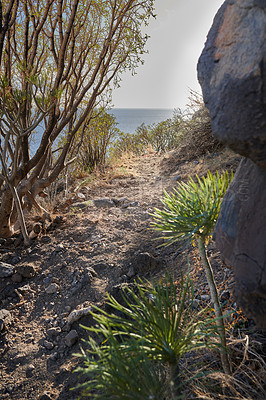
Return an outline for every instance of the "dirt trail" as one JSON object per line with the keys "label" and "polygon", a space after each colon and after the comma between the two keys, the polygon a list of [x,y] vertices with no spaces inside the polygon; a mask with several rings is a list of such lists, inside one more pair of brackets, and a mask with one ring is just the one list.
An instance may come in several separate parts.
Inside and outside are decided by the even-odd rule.
{"label": "dirt trail", "polygon": [[[87,337],[88,333],[79,327],[79,323],[90,324],[90,316],[85,317],[71,324],[67,323],[71,311],[103,303],[106,290],[111,291],[119,283],[132,281],[139,273],[142,277],[161,272],[169,263],[162,251],[159,251],[151,240],[154,233],[149,230],[150,213],[159,202],[163,189],[174,183],[173,176],[162,172],[161,166],[162,156],[148,155],[136,159],[128,160],[120,166],[119,173],[101,181],[98,185],[83,185],[76,192],[76,199],[63,218],[63,222],[56,225],[55,229],[39,236],[27,249],[13,240],[2,241],[0,247],[0,261],[7,263],[14,267],[14,276],[0,279],[0,308],[10,311],[11,319],[0,334],[0,398],[16,400],[33,399],[62,399],[73,400],[78,398],[77,391],[69,392],[69,388],[75,386],[77,377],[72,372],[79,360],[72,354],[78,352],[81,339]],[[102,201],[94,203],[95,198]]]}
{"label": "dirt trail", "polygon": [[[99,181],[90,181],[85,179],[73,188],[74,201],[62,197],[57,209],[62,218],[57,218],[47,231],[34,240],[30,248],[25,248],[16,239],[0,241],[0,261],[7,263],[13,268],[14,275],[6,278],[0,278],[0,308],[9,311],[5,329],[0,332],[0,398],[14,400],[34,399],[45,400],[74,400],[78,398],[78,390],[68,391],[77,384],[77,376],[72,372],[81,361],[72,354],[78,353],[82,338],[88,338],[88,332],[81,328],[78,324],[91,325],[91,318],[88,314],[74,322],[71,313],[82,309],[86,311],[91,305],[96,304],[101,307],[104,303],[106,291],[116,294],[120,285],[132,281],[138,277],[156,278],[163,275],[167,270],[178,274],[182,267],[187,265],[186,255],[175,246],[157,249],[157,243],[152,240],[157,235],[149,229],[151,218],[150,214],[155,206],[159,206],[164,188],[169,192],[177,180],[186,179],[189,174],[203,174],[207,168],[215,169],[228,161],[224,155],[218,155],[176,165],[172,157],[149,154],[138,158],[127,159],[118,166],[117,172],[108,175]],[[221,290],[233,285],[232,272],[222,266],[218,253],[211,244],[209,252]],[[195,273],[201,293],[208,298],[204,274],[199,265],[198,256],[194,248],[190,254],[191,263],[196,266]]]}

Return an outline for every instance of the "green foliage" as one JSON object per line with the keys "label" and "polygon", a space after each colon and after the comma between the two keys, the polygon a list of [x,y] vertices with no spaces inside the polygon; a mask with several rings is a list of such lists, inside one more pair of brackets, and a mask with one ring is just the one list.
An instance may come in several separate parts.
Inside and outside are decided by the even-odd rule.
{"label": "green foliage", "polygon": [[178,183],[178,187],[174,189],[172,194],[165,193],[165,197],[161,200],[164,206],[163,210],[155,209],[155,213],[153,214],[154,220],[152,227],[154,230],[161,231],[165,234],[162,238],[167,240],[167,244],[171,244],[178,241],[190,241],[199,236],[205,238],[211,235],[219,213],[222,200],[232,177],[226,172],[220,175],[218,173],[214,176],[209,170],[207,176],[202,178],[197,177],[195,182],[191,177],[187,183],[183,182]]}
{"label": "green foliage", "polygon": [[125,133],[118,137],[114,144],[112,153],[113,152],[114,158],[123,153],[132,153],[138,155],[143,154],[149,146],[156,152],[162,152],[169,151],[177,147],[180,141],[180,128],[182,119],[180,114],[176,112],[173,118],[155,124],[149,125],[141,124],[136,130],[134,134],[127,134]]}
{"label": "green foliage", "polygon": [[117,123],[114,116],[106,111],[105,109],[96,109],[88,120],[78,132],[75,137],[70,154],[70,159],[76,153],[76,157],[72,167],[75,173],[91,172],[96,169],[100,169],[104,167],[106,163],[111,143],[118,137],[121,135],[121,131],[117,127]]}
{"label": "green foliage", "polygon": [[188,276],[186,280],[182,280],[180,287],[176,286],[171,278],[152,286],[148,283],[135,284],[135,289],[128,289],[124,293],[122,305],[110,296],[108,304],[114,313],[108,313],[98,308],[92,314],[97,324],[93,327],[85,328],[89,331],[97,334],[101,342],[100,346],[91,336],[87,344],[89,348],[81,354],[85,362],[85,367],[77,369],[88,377],[86,381],[82,386],[86,395],[98,399],[132,399],[136,400],[153,399],[181,399],[181,386],[179,372],[179,360],[186,353],[191,350],[195,351],[201,348],[212,345],[210,338],[216,333],[212,319],[206,318],[205,311],[193,311],[193,287]]}
{"label": "green foliage", "polygon": [[232,178],[232,174],[230,179],[228,173],[212,175],[209,170],[207,176],[200,179],[197,175],[197,183],[191,177],[188,183],[183,182],[179,183],[178,188],[169,196],[165,191],[165,197],[161,200],[164,205],[164,210],[155,209],[154,218],[152,225],[154,230],[162,231],[164,234],[163,238],[167,240],[166,244],[171,244],[180,241],[188,242],[192,240],[197,239],[200,255],[208,283],[215,312],[217,329],[219,333],[221,346],[224,348],[220,352],[222,365],[225,373],[230,375],[231,371],[228,355],[226,351],[226,336],[221,307],[212,268],[207,256],[205,242],[211,234],[219,214],[221,203],[224,195]]}

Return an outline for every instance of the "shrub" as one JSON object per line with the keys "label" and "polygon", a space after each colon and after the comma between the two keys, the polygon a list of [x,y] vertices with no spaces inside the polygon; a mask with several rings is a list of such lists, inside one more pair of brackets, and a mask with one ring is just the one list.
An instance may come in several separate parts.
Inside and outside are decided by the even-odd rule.
{"label": "shrub", "polygon": [[96,333],[101,342],[100,346],[91,336],[87,342],[89,348],[81,353],[86,365],[76,370],[86,375],[86,382],[81,386],[84,390],[83,394],[98,399],[136,400],[157,399],[169,399],[176,400],[182,398],[182,389],[185,383],[181,378],[181,373],[179,369],[179,361],[184,354],[192,350],[195,351],[215,344],[209,339],[216,333],[214,321],[206,316],[206,310],[198,311],[193,310],[193,288],[188,275],[186,280],[182,280],[179,288],[174,284],[173,279],[168,279],[155,285],[148,283],[136,284],[135,290],[129,288],[124,294],[124,305],[117,302],[114,298],[109,296],[108,304],[114,312],[109,314],[98,308],[92,314],[98,325],[84,329]]}
{"label": "shrub", "polygon": [[103,109],[95,109],[92,115],[77,134],[73,143],[70,158],[74,158],[72,170],[77,173],[89,173],[97,169],[102,169],[106,164],[112,142],[119,136],[121,135],[121,131],[117,127],[117,123],[114,116]]}
{"label": "shrub", "polygon": [[224,348],[221,352],[221,360],[225,373],[230,374],[230,365],[226,349],[226,338],[222,312],[217,289],[213,274],[213,271],[208,259],[205,244],[211,235],[218,217],[222,200],[230,181],[228,173],[214,176],[208,171],[207,177],[198,178],[195,183],[191,177],[188,183],[181,182],[171,195],[165,193],[165,197],[161,200],[164,206],[163,210],[155,209],[154,218],[152,225],[153,229],[164,233],[163,238],[167,240],[166,244],[171,244],[177,242],[189,242],[197,239],[201,259],[206,275],[215,311],[217,327],[220,335],[221,344]]}

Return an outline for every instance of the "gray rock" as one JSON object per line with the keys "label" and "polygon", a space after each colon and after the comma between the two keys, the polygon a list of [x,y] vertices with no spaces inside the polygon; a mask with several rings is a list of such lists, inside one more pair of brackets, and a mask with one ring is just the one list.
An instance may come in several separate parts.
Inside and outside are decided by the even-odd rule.
{"label": "gray rock", "polygon": [[44,340],[43,344],[46,349],[51,350],[54,348],[54,343],[46,340]]}
{"label": "gray rock", "polygon": [[19,263],[21,261],[21,257],[17,255],[13,256],[11,259],[11,263],[15,265]]}
{"label": "gray rock", "polygon": [[49,328],[47,331],[47,335],[51,337],[59,335],[61,332],[61,328],[59,327],[52,327],[54,328]]}
{"label": "gray rock", "polygon": [[26,369],[26,377],[28,378],[32,376],[33,374],[34,369],[35,371],[35,366],[33,364],[29,364]]}
{"label": "gray rock", "polygon": [[77,198],[84,200],[86,199],[86,197],[83,193],[79,192],[78,192],[76,196],[77,196]]}
{"label": "gray rock", "polygon": [[16,273],[12,275],[12,281],[18,283],[22,282],[22,280],[23,278],[21,274],[17,273]]}
{"label": "gray rock", "polygon": [[138,201],[134,201],[134,202],[129,203],[129,207],[136,207],[140,204],[139,203]]}
{"label": "gray rock", "polygon": [[225,143],[235,151],[266,167],[266,93],[264,89],[266,84],[266,11],[265,1],[253,0],[226,0],[216,15],[198,64],[198,76],[202,89],[205,103],[210,112],[213,133],[216,138]]}
{"label": "gray rock", "polygon": [[27,278],[31,278],[35,276],[36,271],[34,267],[35,266],[29,265],[23,265],[16,267],[16,272],[20,274],[22,277]]}
{"label": "gray rock", "polygon": [[10,324],[12,320],[12,316],[10,312],[9,311],[5,309],[1,309],[0,312],[0,331],[7,329],[8,325]]}
{"label": "gray rock", "polygon": [[70,325],[77,321],[84,316],[86,316],[90,314],[91,312],[91,308],[90,306],[88,307],[84,307],[80,309],[76,310],[73,310],[69,315],[67,320]]}
{"label": "gray rock", "polygon": [[78,338],[78,334],[76,330],[72,330],[66,335],[65,340],[65,342],[68,347],[71,347],[72,346],[77,342]]}
{"label": "gray rock", "polygon": [[113,200],[106,198],[102,198],[100,199],[94,199],[94,201],[93,202],[96,207],[103,208],[108,208],[115,207],[115,204]]}
{"label": "gray rock", "polygon": [[12,276],[14,272],[14,267],[12,265],[5,263],[1,261],[0,262],[0,278],[6,278]]}
{"label": "gray rock", "polygon": [[54,294],[58,292],[60,288],[59,285],[55,283],[52,283],[45,289],[46,293],[50,294]]}
{"label": "gray rock", "polygon": [[247,315],[254,320],[260,328],[266,330],[266,223],[266,106],[266,40],[266,0],[226,0],[216,15],[198,64],[198,75],[202,88],[204,100],[210,112],[213,132],[217,139],[225,143],[235,151],[248,158],[242,161],[232,182],[224,198],[215,233],[217,246],[226,262],[229,266],[234,268],[234,275],[236,280],[235,291],[239,303]]}
{"label": "gray rock", "polygon": [[256,322],[262,329],[266,330],[266,257],[266,245],[265,241],[266,235],[266,170],[264,170],[249,160],[244,159],[241,163],[229,188],[224,198],[221,208],[215,231],[215,238],[216,244],[223,258],[228,265],[233,267],[236,281],[235,289],[235,293],[238,302],[244,310],[246,314]]}
{"label": "gray rock", "polygon": [[82,286],[85,285],[90,284],[92,282],[93,278],[92,274],[90,272],[86,271],[83,276],[82,281]]}

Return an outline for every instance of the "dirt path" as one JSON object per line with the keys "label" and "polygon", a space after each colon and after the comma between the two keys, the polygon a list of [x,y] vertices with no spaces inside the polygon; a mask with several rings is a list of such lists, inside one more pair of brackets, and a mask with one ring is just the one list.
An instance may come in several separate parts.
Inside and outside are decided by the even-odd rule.
{"label": "dirt path", "polygon": [[[216,162],[212,157],[176,165],[171,162],[171,157],[150,154],[138,158],[128,159],[119,165],[117,171],[97,182],[84,180],[83,184],[74,188],[75,195],[71,202],[63,198],[57,209],[60,216],[26,249],[16,239],[0,241],[0,261],[8,263],[13,272],[9,277],[0,278],[0,314],[2,309],[7,310],[5,327],[0,333],[0,398],[14,400],[34,399],[45,400],[73,400],[78,398],[78,390],[68,391],[77,384],[77,375],[73,372],[80,360],[72,354],[78,353],[82,338],[88,338],[88,332],[81,328],[79,324],[89,325],[92,318],[88,315],[75,319],[76,311],[83,310],[83,314],[87,314],[91,305],[96,304],[101,307],[104,302],[106,291],[117,294],[121,284],[133,281],[137,277],[152,277],[161,276],[169,270],[177,273],[186,262],[186,255],[178,251],[176,246],[158,249],[153,239],[156,234],[149,229],[151,218],[150,213],[158,206],[164,189],[170,190],[177,180],[185,179],[190,174],[201,173],[227,162],[225,156],[216,155]],[[231,270],[221,267],[217,251],[212,246],[209,252],[223,291],[223,282],[232,283]],[[201,292],[207,298],[206,285],[202,271],[198,265],[195,278],[200,282]],[[191,254],[192,264],[199,265],[197,253],[193,250]]]}
{"label": "dirt path", "polygon": [[154,155],[150,155],[137,159],[129,160],[120,166],[120,172],[97,185],[83,185],[76,193],[76,199],[61,222],[54,224],[53,230],[41,235],[26,249],[14,240],[1,241],[0,260],[14,267],[13,276],[0,279],[0,308],[9,311],[10,321],[6,320],[6,327],[0,333],[0,398],[16,400],[31,399],[64,399],[73,400],[78,398],[77,391],[69,392],[69,388],[75,386],[78,378],[72,372],[79,360],[71,354],[79,351],[80,340],[87,337],[88,333],[79,327],[79,323],[90,324],[90,317],[86,316],[76,322],[68,323],[68,318],[72,310],[87,308],[92,304],[102,305],[106,291],[113,291],[115,286],[123,282],[129,282],[139,274],[143,277],[158,273],[166,267],[165,257],[150,239],[155,234],[147,229],[151,218],[149,214],[159,202],[163,189],[173,183],[173,177],[162,172],[160,164],[162,157]]}

